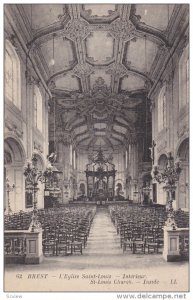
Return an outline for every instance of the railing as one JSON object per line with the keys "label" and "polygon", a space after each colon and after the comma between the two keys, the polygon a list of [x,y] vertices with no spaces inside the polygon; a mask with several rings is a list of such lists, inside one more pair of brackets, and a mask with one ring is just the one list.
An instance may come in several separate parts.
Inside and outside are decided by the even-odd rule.
{"label": "railing", "polygon": [[4,253],[5,263],[16,263],[33,264],[37,264],[41,262],[42,260],[42,229],[37,232],[32,232],[29,230],[11,230],[9,231],[5,231],[4,236]]}
{"label": "railing", "polygon": [[4,251],[5,255],[15,255],[22,256],[26,255],[26,239],[23,235],[16,237],[18,235],[15,235],[15,237],[7,237],[6,235],[4,242]]}

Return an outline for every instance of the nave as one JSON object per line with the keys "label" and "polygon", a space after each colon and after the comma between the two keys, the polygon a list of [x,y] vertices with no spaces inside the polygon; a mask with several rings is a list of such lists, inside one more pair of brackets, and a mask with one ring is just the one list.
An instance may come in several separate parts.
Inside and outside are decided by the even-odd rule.
{"label": "nave", "polygon": [[[111,272],[116,277],[128,272],[141,274],[154,281],[162,281],[148,286],[135,286],[138,290],[173,290],[174,286],[170,284],[171,278],[177,280],[176,291],[188,290],[189,223],[188,216],[190,207],[189,182],[189,4],[91,4],[24,4],[4,4],[4,103],[5,107],[4,130],[4,240],[5,280],[6,290],[46,290],[55,291],[93,289],[86,279],[79,282],[71,280],[76,287],[61,283],[60,276],[64,272],[75,275]],[[17,276],[29,277],[37,273],[37,280],[44,272],[50,276],[44,285],[42,280],[35,285],[33,280],[26,281],[24,286]],[[101,286],[97,289],[121,290],[121,286]],[[133,290],[133,286],[126,284],[122,289]]]}

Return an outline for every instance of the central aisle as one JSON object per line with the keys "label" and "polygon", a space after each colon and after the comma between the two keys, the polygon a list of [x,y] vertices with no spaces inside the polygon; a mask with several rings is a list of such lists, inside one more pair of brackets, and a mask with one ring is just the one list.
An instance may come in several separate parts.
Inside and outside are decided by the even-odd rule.
{"label": "central aisle", "polygon": [[91,228],[86,249],[85,249],[84,253],[90,255],[99,255],[104,256],[104,260],[106,260],[106,255],[119,255],[122,253],[122,249],[120,247],[120,240],[115,228],[111,221],[109,213],[107,208],[98,208],[92,225]]}

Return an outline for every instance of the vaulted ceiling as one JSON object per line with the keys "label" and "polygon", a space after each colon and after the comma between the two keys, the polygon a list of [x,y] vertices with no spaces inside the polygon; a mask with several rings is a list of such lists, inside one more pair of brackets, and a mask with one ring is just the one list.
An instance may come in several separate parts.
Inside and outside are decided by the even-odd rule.
{"label": "vaulted ceiling", "polygon": [[118,5],[114,4],[58,4],[54,5],[50,4],[23,4],[22,8],[33,30],[33,36],[28,46],[35,56],[40,57],[43,64],[48,85],[52,93],[53,97],[50,113],[50,138],[53,139],[53,132],[55,127],[58,138],[65,139],[71,139],[76,146],[85,148],[101,146],[116,147],[124,144],[138,134],[144,134],[144,123],[147,119],[144,112],[147,106],[147,93],[153,84],[152,69],[160,48],[169,46],[168,41],[168,27],[175,5],[162,4],[158,5],[148,4],[122,4]]}

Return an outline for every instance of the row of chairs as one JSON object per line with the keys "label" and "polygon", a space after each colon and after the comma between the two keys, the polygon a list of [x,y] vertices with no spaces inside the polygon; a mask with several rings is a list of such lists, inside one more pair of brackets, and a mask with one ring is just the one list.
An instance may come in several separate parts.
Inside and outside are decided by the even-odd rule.
{"label": "row of chairs", "polygon": [[[74,205],[58,208],[42,209],[38,210],[38,220],[41,224],[43,231],[42,244],[43,248],[43,252],[45,256],[60,255],[67,255],[75,253],[83,254],[83,249],[86,247],[92,221],[96,212],[96,206],[86,206],[88,207],[80,206],[72,206]],[[30,224],[32,215],[32,212],[20,212],[5,216],[5,230],[25,230],[29,229]],[[5,251],[8,255],[8,244],[12,245],[6,241],[6,247]],[[15,249],[14,247],[11,248]]]}
{"label": "row of chairs", "polygon": [[4,226],[5,230],[28,230],[31,222],[32,212],[28,212],[20,211],[21,212],[10,214],[8,216],[8,214],[4,216]]}
{"label": "row of chairs", "polygon": [[43,229],[43,251],[45,256],[62,255],[69,255],[74,253],[78,253],[82,254],[85,247],[86,247],[92,221],[96,212],[96,208],[90,207],[82,207],[78,207],[64,208],[58,210],[56,209],[48,214],[43,214],[41,221]]}
{"label": "row of chairs", "polygon": [[[163,249],[164,244],[163,229],[165,222],[167,218],[167,210],[163,207],[150,207],[132,206],[124,205],[126,206],[121,206],[117,204],[109,207],[111,219],[115,227],[116,227],[117,233],[120,237],[120,247],[123,248],[123,252],[129,250],[133,253],[139,252],[144,254],[147,253],[161,253]],[[179,227],[188,227],[189,223],[189,218],[188,213],[179,210],[175,212],[175,218],[177,219],[177,223]]]}

